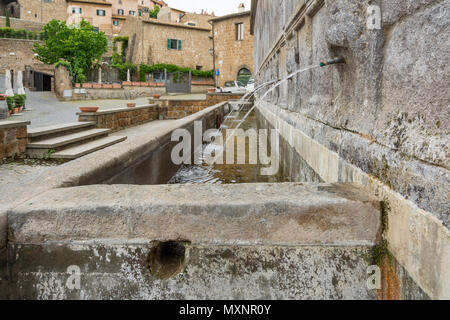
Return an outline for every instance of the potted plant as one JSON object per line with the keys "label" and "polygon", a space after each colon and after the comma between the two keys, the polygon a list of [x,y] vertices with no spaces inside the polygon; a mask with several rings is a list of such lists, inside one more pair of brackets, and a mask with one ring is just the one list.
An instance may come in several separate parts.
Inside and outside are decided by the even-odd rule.
{"label": "potted plant", "polygon": [[15,103],[15,101],[14,96],[10,96],[6,97],[6,100],[7,104],[10,114],[13,113],[14,113]]}
{"label": "potted plant", "polygon": [[132,108],[136,106],[136,103],[130,102],[131,103],[127,103],[127,107],[130,108]]}
{"label": "potted plant", "polygon": [[19,110],[18,112],[19,114],[22,110],[25,104],[26,99],[26,95],[24,94],[15,94],[14,96],[15,108],[18,108]]}
{"label": "potted plant", "polygon": [[6,100],[6,97],[8,97],[4,94],[0,94],[0,101],[2,101]]}
{"label": "potted plant", "polygon": [[96,113],[98,111],[99,107],[93,107],[87,106],[89,107],[81,107],[79,108],[81,112],[88,113]]}

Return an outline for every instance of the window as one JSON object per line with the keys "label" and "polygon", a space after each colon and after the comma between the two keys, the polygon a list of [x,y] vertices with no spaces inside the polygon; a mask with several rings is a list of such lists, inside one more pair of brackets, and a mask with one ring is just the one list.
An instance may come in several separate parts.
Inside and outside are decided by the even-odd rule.
{"label": "window", "polygon": [[45,3],[51,3],[54,1],[52,0],[44,0]]}
{"label": "window", "polygon": [[124,15],[124,10],[122,9],[118,9],[118,15]]}
{"label": "window", "polygon": [[190,26],[197,26],[197,23],[194,21],[190,21],[186,23],[185,24],[185,25]]}
{"label": "window", "polygon": [[94,32],[98,33],[99,32],[99,28],[97,27],[93,27],[94,31]]}
{"label": "window", "polygon": [[134,16],[135,15],[135,11],[131,10],[129,11],[129,15],[133,15]]}
{"label": "window", "polygon": [[113,20],[113,25],[115,26],[119,26],[119,21],[117,20]]}
{"label": "window", "polygon": [[177,50],[182,50],[182,40],[172,39],[168,39],[167,42],[167,47],[168,49]]}
{"label": "window", "polygon": [[142,16],[142,11],[140,9],[138,12],[138,16]]}
{"label": "window", "polygon": [[243,23],[240,23],[236,24],[236,39],[237,41],[241,41],[244,40],[244,25]]}
{"label": "window", "polygon": [[81,14],[82,12],[82,8],[78,7],[73,7],[72,9],[72,13],[75,14]]}
{"label": "window", "polygon": [[103,10],[98,9],[97,11],[96,9],[97,15],[98,16],[106,16],[106,12],[107,11]]}
{"label": "window", "polygon": [[196,68],[196,70],[200,70],[198,71],[202,70],[202,66],[201,65],[197,65]]}

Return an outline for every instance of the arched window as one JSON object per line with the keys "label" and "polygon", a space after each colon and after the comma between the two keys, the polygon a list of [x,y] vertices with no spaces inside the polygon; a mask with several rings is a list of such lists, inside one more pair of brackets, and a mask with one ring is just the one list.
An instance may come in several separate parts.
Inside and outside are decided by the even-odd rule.
{"label": "arched window", "polygon": [[237,78],[237,81],[239,81],[245,86],[246,86],[252,76],[251,72],[250,70],[246,68],[243,68],[239,70]]}

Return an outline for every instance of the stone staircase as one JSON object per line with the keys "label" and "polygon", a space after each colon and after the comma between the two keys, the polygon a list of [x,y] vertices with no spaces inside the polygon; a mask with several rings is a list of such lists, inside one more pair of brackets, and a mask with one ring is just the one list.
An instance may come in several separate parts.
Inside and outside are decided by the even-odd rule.
{"label": "stone staircase", "polygon": [[32,158],[45,159],[43,158],[58,159],[65,159],[72,160],[94,152],[123,141],[128,137],[120,136],[109,136],[111,129],[96,129],[94,122],[76,122],[32,129],[28,129],[28,134],[27,155]]}

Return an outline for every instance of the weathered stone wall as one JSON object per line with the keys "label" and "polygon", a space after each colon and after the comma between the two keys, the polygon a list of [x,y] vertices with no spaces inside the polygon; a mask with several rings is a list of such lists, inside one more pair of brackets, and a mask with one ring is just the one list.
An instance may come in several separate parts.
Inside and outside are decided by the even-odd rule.
{"label": "weathered stone wall", "polygon": [[379,5],[382,13],[382,29],[367,29],[367,4],[356,1],[286,1],[254,1],[255,61],[259,83],[286,75],[300,69],[318,65],[323,60],[343,55],[348,64],[313,69],[301,73],[269,94],[258,107],[274,126],[281,129],[285,138],[326,182],[345,181],[359,181],[391,202],[387,235],[389,247],[400,263],[431,298],[448,297],[450,285],[450,258],[447,251],[450,246],[449,225],[449,121],[448,101],[450,94],[447,88],[450,80],[446,50],[449,44],[450,1],[371,1],[375,5]]}
{"label": "weathered stone wall", "polygon": [[25,154],[27,142],[27,125],[31,123],[27,121],[2,121],[0,124],[0,162],[5,158],[11,158]]}
{"label": "weathered stone wall", "polygon": [[55,68],[54,79],[54,91],[56,95],[60,100],[64,100],[64,91],[67,90],[71,90],[72,88],[72,78],[68,70],[65,66],[61,65],[59,65],[59,66]]}
{"label": "weathered stone wall", "polygon": [[[381,224],[379,200],[351,184],[313,185],[287,183],[281,184],[197,185],[166,185],[160,186],[106,185],[56,189],[43,193],[9,212],[8,269],[10,273],[10,291],[12,299],[316,299],[376,299],[378,291],[369,289],[366,284],[368,268],[374,248],[378,243]],[[66,286],[68,276],[67,267],[80,266],[80,288],[72,290]],[[163,242],[172,242],[176,250],[164,250],[164,260],[159,260],[155,250]],[[151,169],[136,171],[142,175],[146,175]],[[81,209],[74,198],[84,205]]]}
{"label": "weathered stone wall", "polygon": [[[252,75],[254,71],[253,52],[253,35],[250,34],[250,13],[242,15],[243,14],[233,15],[228,18],[219,18],[213,21],[214,44],[215,64],[215,68],[220,70],[220,75],[216,76],[217,86],[223,86],[226,81],[235,80],[237,79],[238,73],[242,68],[246,68],[252,72]],[[244,40],[240,41],[236,39],[237,34],[236,27],[237,23],[244,23]]]}
{"label": "weathered stone wall", "polygon": [[[11,28],[16,29],[24,29],[30,31],[41,31],[44,24],[36,21],[23,20],[23,19],[10,18],[10,22]],[[0,16],[0,27],[6,27],[6,17]]]}
{"label": "weathered stone wall", "polygon": [[94,113],[89,113],[81,112],[76,114],[79,116],[78,120],[83,122],[87,121],[95,123],[97,128],[111,129],[113,131],[119,131],[129,127],[140,125],[158,119],[159,111],[157,105],[147,105],[143,106],[138,106],[131,108],[122,108],[118,109],[104,110]]}
{"label": "weathered stone wall", "polygon": [[20,18],[24,20],[39,22],[44,24],[54,19],[66,21],[68,16],[67,7],[68,5],[66,0],[53,0],[50,2],[46,2],[42,0],[18,0],[21,7],[21,11]]}
{"label": "weathered stone wall", "polygon": [[53,65],[48,65],[44,64],[36,59],[32,50],[35,40],[16,39],[5,39],[1,38],[0,41],[0,72],[4,72],[6,69],[10,69],[16,71],[20,70],[24,71],[26,65],[31,67],[34,70],[52,74],[54,69]]}
{"label": "weathered stone wall", "polygon": [[149,97],[155,94],[159,94],[163,95],[166,91],[165,87],[155,86],[138,87],[134,86],[125,86],[122,88],[90,88],[84,89],[86,93],[81,93],[80,89],[75,88],[73,91],[72,100],[88,100],[111,99],[124,99],[133,100],[140,97]]}
{"label": "weathered stone wall", "polygon": [[[211,33],[210,29],[187,26],[180,24],[159,21],[154,19],[146,20],[139,20],[128,16],[127,19],[121,30],[120,35],[129,36],[129,48],[127,54],[127,60],[131,61],[138,64],[143,63],[151,65],[159,63],[174,64],[183,67],[188,67],[194,69],[198,66],[202,66],[202,70],[209,70],[213,69],[213,58],[209,51],[212,47]],[[177,39],[182,41],[182,46],[181,50],[167,49],[167,39]],[[144,43],[144,48],[141,47]]]}
{"label": "weathered stone wall", "polygon": [[151,102],[158,103],[159,107],[164,110],[167,119],[180,119],[198,112],[203,110],[208,107],[218,104],[222,102],[233,100],[239,100],[243,96],[238,94],[207,94],[205,99],[189,100],[185,100],[173,98],[168,98],[156,100],[151,100]]}

